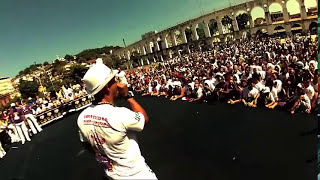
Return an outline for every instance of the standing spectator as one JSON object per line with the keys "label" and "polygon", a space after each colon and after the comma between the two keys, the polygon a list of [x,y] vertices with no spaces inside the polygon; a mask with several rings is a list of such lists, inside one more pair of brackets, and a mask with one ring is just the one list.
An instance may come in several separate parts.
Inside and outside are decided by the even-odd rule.
{"label": "standing spectator", "polygon": [[38,123],[36,118],[34,116],[32,112],[31,106],[28,106],[30,105],[23,102],[23,105],[22,103],[24,110],[24,116],[28,123],[33,133],[33,134],[37,134],[37,131],[40,132],[42,131],[42,129]]}
{"label": "standing spectator", "polygon": [[17,131],[21,139],[22,143],[23,145],[27,139],[27,141],[31,141],[31,140],[29,136],[28,130],[24,121],[23,120],[22,116],[23,114],[22,109],[18,108],[13,102],[11,105],[10,111],[10,115],[11,119],[15,125],[17,129]]}

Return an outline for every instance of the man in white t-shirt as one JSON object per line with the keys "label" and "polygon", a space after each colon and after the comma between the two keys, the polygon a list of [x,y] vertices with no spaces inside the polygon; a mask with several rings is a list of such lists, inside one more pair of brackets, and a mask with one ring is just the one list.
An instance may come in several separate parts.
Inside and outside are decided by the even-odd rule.
{"label": "man in white t-shirt", "polygon": [[[83,80],[86,85],[87,91],[90,95],[94,95],[95,100],[91,106],[90,106],[81,113],[78,118],[78,124],[80,131],[80,138],[84,141],[89,143],[95,152],[97,160],[104,165],[106,174],[111,179],[157,179],[156,175],[155,175],[146,163],[144,158],[141,154],[134,131],[143,131],[144,126],[148,121],[148,117],[145,111],[134,99],[131,93],[128,93],[127,85],[118,83],[115,80],[115,76],[118,72],[115,70],[111,70],[100,61],[96,61],[97,63],[90,68],[86,73]],[[122,107],[116,107],[113,100],[117,97],[124,97],[130,105],[132,110]]]}

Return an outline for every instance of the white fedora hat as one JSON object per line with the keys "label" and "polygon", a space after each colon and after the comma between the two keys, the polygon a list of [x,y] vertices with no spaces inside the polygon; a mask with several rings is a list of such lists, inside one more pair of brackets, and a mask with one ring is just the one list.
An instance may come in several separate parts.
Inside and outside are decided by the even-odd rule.
{"label": "white fedora hat", "polygon": [[88,94],[93,95],[97,94],[111,79],[115,77],[115,76],[118,72],[118,70],[113,70],[108,67],[105,65],[103,63],[101,58],[99,58],[96,60],[96,64],[95,64],[87,71],[82,80],[85,83],[86,87],[86,92],[87,90]]}

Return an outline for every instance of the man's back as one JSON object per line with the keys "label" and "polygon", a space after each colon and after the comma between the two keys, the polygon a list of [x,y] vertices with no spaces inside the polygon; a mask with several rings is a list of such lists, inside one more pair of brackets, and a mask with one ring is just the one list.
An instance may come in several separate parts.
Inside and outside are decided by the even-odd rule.
{"label": "man's back", "polygon": [[89,142],[95,151],[95,152],[112,160],[113,166],[113,171],[119,175],[126,176],[137,173],[143,169],[145,165],[144,159],[141,155],[138,143],[134,134],[132,131],[141,131],[144,126],[144,116],[140,113],[134,112],[126,108],[115,107],[108,104],[101,105],[93,105],[89,107],[80,114],[78,120],[78,125],[82,134],[87,142]]}

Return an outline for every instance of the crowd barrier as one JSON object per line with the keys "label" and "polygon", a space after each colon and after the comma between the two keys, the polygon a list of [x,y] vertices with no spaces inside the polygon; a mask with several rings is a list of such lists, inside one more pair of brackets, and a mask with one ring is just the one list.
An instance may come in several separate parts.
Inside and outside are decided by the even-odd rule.
{"label": "crowd barrier", "polygon": [[67,102],[63,104],[58,107],[53,108],[45,111],[39,114],[35,115],[35,116],[41,127],[46,125],[54,121],[61,119],[62,117],[68,113],[78,111],[83,109],[91,105],[92,99],[93,99],[92,96],[88,95],[82,97],[80,97],[74,100]]}

